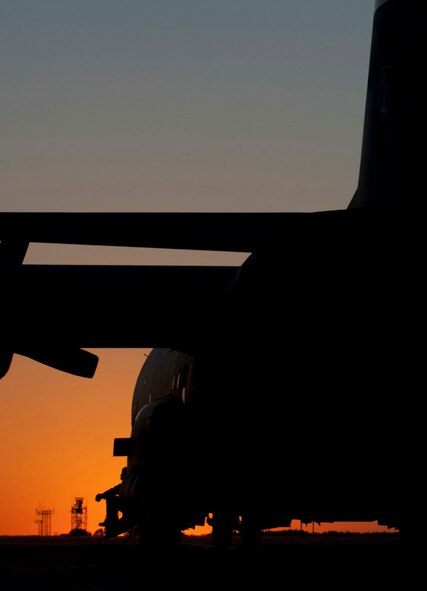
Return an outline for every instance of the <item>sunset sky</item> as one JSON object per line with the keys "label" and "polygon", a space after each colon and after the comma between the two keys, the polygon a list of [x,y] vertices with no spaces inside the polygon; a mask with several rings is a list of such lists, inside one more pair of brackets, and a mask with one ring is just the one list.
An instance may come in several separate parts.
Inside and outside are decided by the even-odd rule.
{"label": "sunset sky", "polygon": [[[345,208],[355,192],[359,166],[374,0],[151,0],[1,0],[0,9],[0,211],[307,211]],[[130,435],[130,408],[134,385],[148,350],[101,349],[99,368],[93,380],[70,376],[15,355],[9,374],[0,383],[0,534],[37,534],[36,507],[53,508],[52,533],[70,531],[70,508],[75,496],[84,496],[88,506],[88,529],[93,532],[104,517],[105,504],[94,503],[95,494],[117,483],[124,458],[112,458],[113,439]],[[25,263],[82,263],[231,264],[241,262],[243,255],[162,251],[31,245]]]}

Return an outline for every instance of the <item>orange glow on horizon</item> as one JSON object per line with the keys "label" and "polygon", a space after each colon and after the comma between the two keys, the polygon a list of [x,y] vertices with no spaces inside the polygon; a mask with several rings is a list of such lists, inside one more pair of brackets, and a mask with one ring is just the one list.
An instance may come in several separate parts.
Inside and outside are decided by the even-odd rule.
{"label": "orange glow on horizon", "polygon": [[130,436],[131,402],[136,380],[149,349],[104,349],[96,352],[100,359],[95,377],[89,380],[60,372],[15,354],[9,373],[0,382],[2,406],[0,429],[0,464],[3,484],[0,496],[0,535],[37,535],[36,508],[54,509],[51,526],[52,533],[68,533],[71,528],[71,506],[76,496],[83,496],[88,509],[88,531],[94,532],[105,517],[105,502],[95,503],[95,495],[119,482],[121,469],[127,459],[113,457],[113,438]]}
{"label": "orange glow on horizon", "polygon": [[[127,463],[125,458],[113,457],[113,438],[130,436],[131,404],[135,384],[146,355],[151,349],[101,349],[92,351],[98,354],[100,359],[95,377],[90,380],[69,375],[16,355],[9,372],[0,382],[2,409],[0,417],[0,466],[3,484],[0,494],[0,535],[37,535],[36,509],[52,509],[51,535],[68,533],[71,528],[71,508],[75,497],[84,497],[88,518],[88,532],[95,532],[105,517],[105,501],[95,502],[95,495],[119,482],[121,469]],[[373,523],[316,524],[313,531],[387,531]],[[185,531],[189,536],[209,533],[212,529],[208,525]],[[292,529],[300,529],[300,522],[292,522]],[[311,523],[303,528],[311,531]]]}

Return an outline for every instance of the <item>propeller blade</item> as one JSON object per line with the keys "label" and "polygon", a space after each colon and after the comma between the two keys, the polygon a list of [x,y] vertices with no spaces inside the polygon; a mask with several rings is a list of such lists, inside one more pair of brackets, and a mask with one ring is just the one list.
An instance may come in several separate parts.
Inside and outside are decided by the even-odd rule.
{"label": "propeller blade", "polygon": [[85,350],[81,349],[73,349],[46,350],[37,351],[19,350],[14,352],[21,355],[48,366],[67,373],[81,377],[92,378],[95,373],[99,359],[96,355]]}

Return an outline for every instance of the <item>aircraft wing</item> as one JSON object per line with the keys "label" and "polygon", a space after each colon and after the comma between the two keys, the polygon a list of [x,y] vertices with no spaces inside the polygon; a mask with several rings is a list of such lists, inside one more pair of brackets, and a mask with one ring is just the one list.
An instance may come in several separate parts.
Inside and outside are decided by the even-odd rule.
{"label": "aircraft wing", "polygon": [[61,370],[91,378],[96,368],[96,360],[80,347],[143,347],[170,346],[190,351],[196,338],[200,336],[213,313],[219,306],[238,269],[234,267],[133,266],[19,265],[3,265],[1,269],[2,285],[0,304],[4,319],[1,337],[0,377],[8,372],[13,353],[21,354]]}
{"label": "aircraft wing", "polygon": [[376,212],[359,209],[314,212],[234,213],[178,213],[71,213],[18,213],[12,212],[0,213],[0,238],[3,244],[24,244],[30,242],[68,244],[159,248],[238,252],[248,253],[283,242],[284,236],[315,232],[327,232],[334,228],[346,226],[361,218],[373,218]]}
{"label": "aircraft wing", "polygon": [[298,248],[315,248],[318,242],[356,230],[355,236],[366,235],[367,228],[387,229],[392,212],[352,209],[309,213],[0,213],[0,273],[2,284],[0,307],[4,320],[0,342],[0,377],[7,372],[14,351],[62,370],[90,377],[95,370],[96,362],[82,347],[155,347],[170,346],[189,351],[201,335],[237,279],[239,267],[130,266],[28,265],[22,264],[28,244],[32,242],[246,252],[280,252],[284,257],[297,256]]}
{"label": "aircraft wing", "polygon": [[163,346],[177,339],[177,335],[193,333],[220,303],[238,268],[234,267],[135,266],[23,265],[2,267],[2,279],[1,308],[10,321],[2,329],[2,339],[15,347],[35,347],[38,343],[54,342],[57,346],[108,347],[150,347]]}

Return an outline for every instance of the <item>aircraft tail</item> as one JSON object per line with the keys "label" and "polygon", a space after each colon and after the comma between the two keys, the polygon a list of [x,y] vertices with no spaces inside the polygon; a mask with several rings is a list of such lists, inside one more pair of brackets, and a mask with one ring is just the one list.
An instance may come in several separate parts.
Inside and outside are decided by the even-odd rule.
{"label": "aircraft tail", "polygon": [[421,173],[423,166],[421,159],[423,153],[421,129],[425,127],[425,108],[422,104],[423,80],[425,69],[425,40],[426,0],[376,0],[369,69],[361,159],[357,190],[348,207],[397,207],[406,209],[420,206]]}

